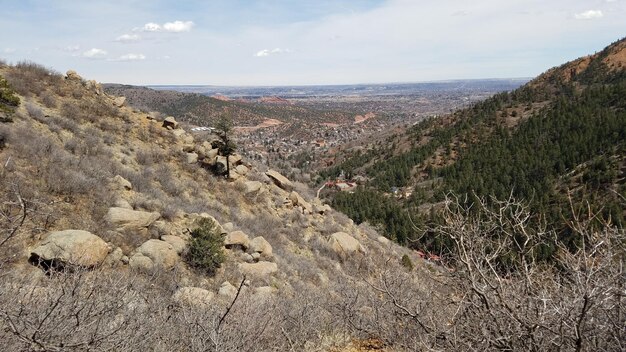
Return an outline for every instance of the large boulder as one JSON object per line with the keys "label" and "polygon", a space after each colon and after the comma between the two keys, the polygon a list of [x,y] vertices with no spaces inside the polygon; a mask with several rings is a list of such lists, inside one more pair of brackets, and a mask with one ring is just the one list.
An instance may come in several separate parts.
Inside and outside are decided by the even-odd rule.
{"label": "large boulder", "polygon": [[161,240],[165,242],[170,244],[177,253],[179,254],[183,253],[187,246],[187,242],[182,238],[177,236],[171,235],[163,235],[162,237],[161,235]]}
{"label": "large boulder", "polygon": [[214,297],[214,293],[202,288],[194,287],[182,287],[177,290],[172,296],[172,300],[179,305],[184,306],[206,306],[210,305]]}
{"label": "large boulder", "polygon": [[86,88],[91,91],[92,91],[97,95],[102,95],[103,93],[102,86],[94,80],[90,80],[86,82]]}
{"label": "large boulder", "polygon": [[240,164],[242,165],[237,165],[235,168],[235,172],[239,174],[239,175],[246,176],[249,171],[248,167],[245,167],[247,166]]}
{"label": "large boulder", "polygon": [[229,282],[225,280],[221,285],[218,291],[218,295],[222,297],[231,299],[234,298],[237,292],[237,288]]}
{"label": "large boulder", "polygon": [[226,236],[224,240],[224,246],[229,249],[238,248],[244,250],[250,247],[250,241],[248,235],[241,231],[233,231]]}
{"label": "large boulder", "polygon": [[244,184],[244,194],[247,194],[256,193],[260,191],[262,186],[262,183],[258,181],[246,181]]}
{"label": "large boulder", "polygon": [[187,153],[186,156],[186,162],[189,164],[193,164],[197,162],[198,160],[198,155],[199,154],[191,152],[193,153]]}
{"label": "large boulder", "polygon": [[258,253],[262,255],[263,256],[271,256],[272,254],[272,247],[268,241],[263,238],[265,237],[260,236],[256,237],[250,241],[249,248],[250,252],[254,253]]}
{"label": "large boulder", "polygon": [[126,100],[126,98],[124,97],[118,97],[114,99],[113,102],[115,106],[120,108],[124,106],[125,106]]}
{"label": "large boulder", "polygon": [[66,73],[66,79],[69,80],[78,81],[82,81],[82,77],[75,71],[73,70],[68,70]]}
{"label": "large boulder", "polygon": [[277,272],[278,268],[276,263],[264,261],[260,261],[255,263],[240,263],[238,266],[239,270],[242,274],[246,276],[259,277],[265,277]]}
{"label": "large boulder", "polygon": [[348,255],[360,252],[364,253],[365,251],[363,247],[358,240],[346,233],[342,232],[335,232],[330,237],[329,243],[332,250],[341,255]]}
{"label": "large boulder", "polygon": [[160,218],[160,214],[156,212],[152,212],[138,211],[130,209],[118,207],[111,207],[105,217],[106,221],[115,226],[118,230],[122,229],[127,230],[146,228]]}
{"label": "large boulder", "polygon": [[302,208],[303,212],[309,213],[309,214],[313,212],[313,208],[310,203],[309,203],[302,198],[297,192],[293,191],[290,194],[289,198],[293,206],[299,206]]}
{"label": "large boulder", "polygon": [[208,163],[213,163],[213,165],[216,161],[217,155],[218,157],[219,149],[217,148],[213,148],[215,149],[211,149],[207,150],[205,157]]}
{"label": "large boulder", "polygon": [[129,263],[132,269],[144,270],[148,271],[156,268],[169,269],[173,268],[179,260],[178,254],[171,244],[157,239],[151,239],[142,244],[136,251],[136,253],[130,258]]}
{"label": "large boulder", "polygon": [[119,175],[117,175],[111,179],[111,183],[114,188],[125,190],[131,190],[132,186],[131,182]]}
{"label": "large boulder", "polygon": [[38,246],[31,251],[30,261],[34,264],[38,265],[40,264],[49,268],[56,268],[70,266],[74,266],[90,268],[100,265],[105,260],[111,249],[101,238],[89,232],[81,230],[64,230],[50,233]]}
{"label": "large boulder", "polygon": [[289,180],[285,177],[276,171],[272,170],[268,170],[265,174],[279,187],[284,190],[289,192],[293,190],[293,185],[290,180]]}
{"label": "large boulder", "polygon": [[236,153],[234,153],[229,156],[229,162],[233,165],[238,165],[242,163],[242,156]]}
{"label": "large boulder", "polygon": [[178,123],[173,116],[167,116],[163,122],[163,127],[166,128],[170,129],[174,129],[178,128]]}

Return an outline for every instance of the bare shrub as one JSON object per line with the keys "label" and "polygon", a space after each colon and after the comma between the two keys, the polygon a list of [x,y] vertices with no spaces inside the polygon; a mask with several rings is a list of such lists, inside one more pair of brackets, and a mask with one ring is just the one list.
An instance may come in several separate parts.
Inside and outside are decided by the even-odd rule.
{"label": "bare shrub", "polygon": [[146,147],[141,147],[137,150],[136,155],[136,159],[139,164],[145,166],[150,166],[159,161],[166,159],[164,152],[157,147],[153,146],[148,146]]}
{"label": "bare shrub", "polygon": [[[555,240],[556,236],[533,220],[533,216],[525,205],[512,199],[488,202],[483,199],[469,207],[461,206],[457,198],[451,197],[446,202],[446,208],[443,214],[444,223],[430,230],[450,237],[454,246],[452,262],[456,264],[453,270],[432,270],[428,276],[430,283],[410,284],[411,276],[403,270],[386,270],[367,282],[374,295],[370,295],[371,303],[363,302],[358,305],[375,311],[374,319],[361,320],[365,315],[358,315],[359,321],[367,324],[354,325],[355,331],[367,331],[410,350],[498,350],[523,351],[560,350],[568,351],[599,350],[615,351],[623,350],[625,318],[623,314],[623,289],[626,283],[623,269],[625,232],[606,223],[599,229],[591,224],[602,220],[593,215],[586,220],[577,217],[570,227],[583,239],[581,248],[571,251]],[[536,262],[534,252],[551,237],[558,253],[553,262]],[[512,248],[518,254],[505,270],[502,265],[502,258],[508,257]],[[399,335],[389,321],[395,321],[403,326],[403,333]],[[427,292],[419,292],[426,287]]]}
{"label": "bare shrub", "polygon": [[57,106],[57,101],[55,95],[53,94],[49,91],[46,91],[42,93],[40,97],[43,104],[48,108],[56,108]]}
{"label": "bare shrub", "polygon": [[164,164],[157,167],[155,171],[155,180],[159,182],[163,190],[168,194],[173,197],[177,197],[184,193],[185,190],[179,180],[179,177],[174,177],[170,168],[165,164]]}
{"label": "bare shrub", "polygon": [[46,119],[44,113],[39,106],[32,102],[28,101],[27,103],[26,101],[25,107],[30,117],[31,117],[39,122],[44,123],[46,123]]}

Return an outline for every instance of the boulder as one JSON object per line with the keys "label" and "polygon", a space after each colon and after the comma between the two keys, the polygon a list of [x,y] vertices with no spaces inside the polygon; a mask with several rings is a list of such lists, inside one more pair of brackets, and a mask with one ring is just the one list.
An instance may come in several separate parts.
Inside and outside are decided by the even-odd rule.
{"label": "boulder", "polygon": [[277,186],[286,191],[292,191],[293,189],[293,184],[285,177],[276,171],[273,170],[269,170],[265,173]]}
{"label": "boulder", "polygon": [[182,129],[176,129],[171,131],[172,135],[176,136],[175,137],[180,139],[185,137],[186,132]]}
{"label": "boulder", "polygon": [[128,264],[130,268],[139,271],[145,272],[149,272],[153,270],[155,265],[153,261],[149,258],[140,253],[136,253],[128,259]]}
{"label": "boulder", "polygon": [[124,97],[116,97],[113,102],[115,106],[120,108],[124,106],[125,106],[126,100],[126,98]]}
{"label": "boulder", "polygon": [[250,241],[248,235],[241,231],[232,231],[225,237],[224,242],[225,247],[229,249],[235,248],[239,248],[245,251],[250,245]]}
{"label": "boulder", "polygon": [[391,244],[391,241],[385,237],[383,236],[379,236],[378,238],[377,236],[377,241],[382,244],[387,246]]}
{"label": "boulder", "polygon": [[[255,259],[253,255],[248,253],[242,252],[240,256],[240,258],[242,261],[250,263],[258,261],[258,257],[255,261]],[[253,253],[256,254],[260,259],[260,255],[257,253]]]}
{"label": "boulder", "polygon": [[111,184],[115,186],[115,187],[119,189],[130,190],[132,189],[132,185],[131,182],[119,175],[117,175],[111,179]]}
{"label": "boulder", "polygon": [[66,79],[76,81],[82,81],[82,78],[76,71],[72,70],[68,70],[66,73]]}
{"label": "boulder", "polygon": [[177,129],[179,124],[178,123],[173,116],[169,116],[165,118],[163,122],[163,126],[164,128],[173,129]]}
{"label": "boulder", "polygon": [[189,164],[193,164],[197,162],[198,160],[198,155],[199,154],[191,152],[193,153],[187,153],[186,156],[186,162]]}
{"label": "boulder", "polygon": [[121,264],[122,264],[122,258],[124,255],[122,249],[118,247],[107,256],[104,262],[104,264],[110,267],[115,267]]}
{"label": "boulder", "polygon": [[265,237],[260,236],[256,237],[250,241],[249,246],[249,250],[254,253],[258,253],[264,256],[271,256],[272,254],[272,247],[268,241],[263,238]]}
{"label": "boulder", "polygon": [[241,155],[234,153],[230,155],[229,160],[232,166],[233,165],[238,165],[242,163],[242,159]]}
{"label": "boulder", "polygon": [[214,159],[218,156],[219,150],[218,148],[213,148],[215,149],[208,149],[205,158],[210,160],[213,162],[217,161]]}
{"label": "boulder", "polygon": [[118,207],[111,207],[105,217],[106,221],[113,225],[118,229],[130,230],[135,229],[145,228],[149,226],[159,218],[160,218],[160,214],[156,212],[151,212],[139,211]]}
{"label": "boulder", "polygon": [[90,268],[100,265],[105,260],[111,249],[108,244],[99,237],[89,232],[81,230],[65,230],[50,233],[37,247],[32,250],[30,259],[31,263],[38,265],[40,264],[49,268],[71,266]]}
{"label": "boulder", "polygon": [[100,95],[103,94],[102,86],[94,80],[90,80],[86,82],[86,88],[91,91],[93,91],[96,95]]}
{"label": "boulder", "polygon": [[170,244],[177,253],[179,254],[183,253],[187,245],[186,241],[183,239],[177,236],[171,235],[163,235],[162,237],[161,235],[161,240],[165,242]]}
{"label": "boulder", "polygon": [[222,225],[224,230],[227,232],[232,232],[234,230],[234,226],[232,222],[228,222]]}
{"label": "boulder", "polygon": [[313,213],[314,213],[323,215],[328,212],[331,211],[331,207],[327,204],[323,204],[321,200],[319,198],[315,198],[311,201]]}
{"label": "boulder", "polygon": [[363,247],[358,240],[346,233],[342,232],[336,232],[331,235],[329,242],[330,246],[337,254],[344,255],[348,255],[360,252],[364,253],[365,251]]}
{"label": "boulder", "polygon": [[235,172],[242,176],[245,176],[249,171],[249,169],[244,165],[239,165],[235,167]]}
{"label": "boulder", "polygon": [[[200,218],[204,218],[212,220],[216,225],[216,232],[217,232],[222,235],[226,235],[229,231],[229,230],[225,230],[225,226],[220,225],[220,224],[214,217],[207,213],[202,213],[198,214],[191,214],[189,215],[192,221],[196,221],[200,219]],[[232,232],[232,228],[230,229]],[[225,224],[226,225],[229,223]]]}
{"label": "boulder", "polygon": [[291,202],[294,206],[300,206],[303,210],[309,213],[313,213],[313,209],[310,203],[306,202],[297,192],[293,191],[290,194],[289,198]]}
{"label": "boulder", "polygon": [[225,298],[233,299],[237,293],[237,288],[229,282],[225,280],[221,285],[218,291],[218,295]]}
{"label": "boulder", "polygon": [[244,184],[244,194],[256,193],[260,191],[262,186],[262,183],[258,181],[246,181]]}
{"label": "boulder", "polygon": [[276,272],[277,272],[278,268],[276,263],[264,261],[260,261],[255,263],[240,263],[238,266],[239,270],[242,274],[246,276],[259,277],[263,277],[268,276]]}
{"label": "boulder", "polygon": [[[130,258],[129,264],[132,268],[139,269],[146,269],[150,270],[154,268],[158,268],[169,269],[173,268],[179,259],[178,254],[171,244],[157,239],[152,239],[143,243],[140,247],[136,249],[136,253]],[[145,258],[147,258],[150,262],[149,264]]]}
{"label": "boulder", "polygon": [[172,296],[172,300],[179,305],[184,306],[206,306],[210,305],[214,297],[214,293],[202,288],[194,287],[182,287],[177,290]]}
{"label": "boulder", "polygon": [[186,134],[183,139],[183,143],[187,144],[188,145],[192,145],[194,143],[194,139],[193,135],[189,134]]}
{"label": "boulder", "polygon": [[120,208],[128,209],[132,210],[133,208],[131,204],[126,200],[122,198],[120,198],[115,201],[114,206]]}

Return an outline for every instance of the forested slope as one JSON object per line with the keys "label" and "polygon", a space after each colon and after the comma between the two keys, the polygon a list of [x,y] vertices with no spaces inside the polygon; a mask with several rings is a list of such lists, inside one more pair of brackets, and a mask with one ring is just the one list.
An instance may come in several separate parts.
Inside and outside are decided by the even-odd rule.
{"label": "forested slope", "polygon": [[[624,158],[626,134],[626,40],[620,40],[597,54],[579,59],[550,70],[516,91],[501,94],[450,115],[425,121],[361,154],[353,156],[341,164],[320,173],[321,179],[333,177],[343,169],[348,175],[361,174],[370,177],[368,185],[354,194],[337,194],[333,203],[356,220],[373,222],[385,228],[388,236],[401,242],[436,251],[445,251],[446,240],[425,236],[415,229],[437,221],[437,206],[449,192],[467,197],[467,205],[482,197],[507,198],[511,195],[529,204],[540,219],[559,231],[562,240],[574,246],[576,239],[571,237],[568,221],[579,212],[590,209],[623,228],[626,191],[624,180],[626,172]],[[410,197],[400,200],[390,196],[391,188],[403,188],[411,193]]]}

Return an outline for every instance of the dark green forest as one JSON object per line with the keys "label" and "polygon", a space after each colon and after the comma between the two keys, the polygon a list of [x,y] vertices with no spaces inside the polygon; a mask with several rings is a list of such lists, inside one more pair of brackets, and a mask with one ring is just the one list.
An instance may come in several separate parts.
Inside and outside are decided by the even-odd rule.
{"label": "dark green forest", "polygon": [[[453,114],[453,122],[446,125],[438,124],[436,119],[427,120],[409,129],[406,134],[414,145],[408,152],[394,154],[395,145],[393,140],[368,152],[354,155],[341,164],[320,173],[323,178],[333,177],[343,170],[349,175],[364,174],[370,178],[369,184],[352,194],[339,193],[333,196],[333,205],[350,216],[357,223],[367,221],[381,228],[388,237],[403,244],[440,253],[447,251],[446,239],[429,237],[424,228],[439,221],[436,211],[419,211],[418,206],[437,204],[449,193],[461,196],[470,204],[479,198],[507,199],[510,195],[528,205],[538,220],[546,223],[559,234],[561,240],[574,249],[581,240],[571,236],[570,219],[581,214],[599,213],[602,219],[623,228],[626,205],[626,75],[624,69],[610,70],[601,60],[610,54],[609,48],[595,56],[587,68],[564,79],[569,69],[567,64],[547,72],[536,81],[510,93],[502,93]],[[464,145],[454,163],[442,168],[426,164],[437,150],[448,148],[453,142]],[[534,110],[515,127],[508,127],[502,122],[508,111],[529,110],[532,103],[547,102],[543,108]],[[401,200],[389,195],[392,187],[415,187],[411,198]],[[415,171],[419,168],[426,169],[430,182],[415,182]],[[425,136],[429,137],[427,143],[417,144]],[[548,249],[543,255],[551,255]]]}

